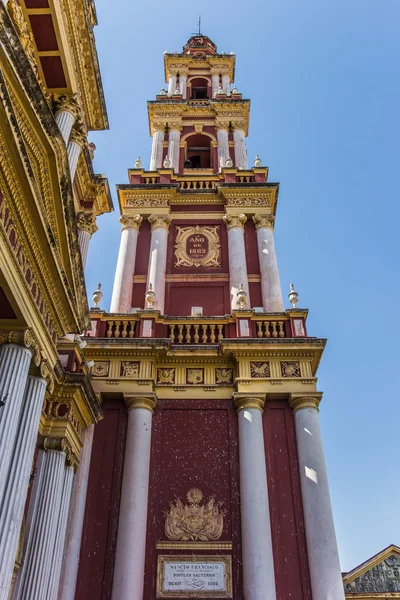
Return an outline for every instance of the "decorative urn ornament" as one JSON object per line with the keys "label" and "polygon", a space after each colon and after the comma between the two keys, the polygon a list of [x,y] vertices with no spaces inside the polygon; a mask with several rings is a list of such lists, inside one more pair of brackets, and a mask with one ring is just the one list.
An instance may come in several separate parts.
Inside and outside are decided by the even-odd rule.
{"label": "decorative urn ornament", "polygon": [[290,303],[295,310],[298,302],[298,293],[295,291],[293,282],[290,285],[290,291],[288,295]]}
{"label": "decorative urn ornament", "polygon": [[135,162],[134,165],[135,169],[141,169],[142,167],[142,162],[140,158],[141,157],[138,157]]}
{"label": "decorative urn ornament", "polygon": [[148,289],[145,294],[146,308],[151,309],[153,309],[155,300],[155,292],[153,291],[153,287],[151,283],[149,283],[149,285]]}
{"label": "decorative urn ornament", "polygon": [[168,95],[167,94],[167,91],[163,88],[162,87],[159,93],[159,95],[164,96]]}
{"label": "decorative urn ornament", "polygon": [[262,162],[260,158],[257,153],[254,162],[254,167],[257,167],[258,168],[262,166]]}
{"label": "decorative urn ornament", "polygon": [[99,305],[103,296],[103,294],[101,291],[101,283],[98,283],[97,289],[96,290],[93,294],[92,299],[94,306],[95,310],[99,308]]}
{"label": "decorative urn ornament", "polygon": [[218,92],[217,90],[217,95],[222,96],[220,95],[225,95],[225,93],[222,87],[219,87]]}
{"label": "decorative urn ornament", "polygon": [[236,86],[235,86],[232,91],[231,93],[234,95],[238,94],[239,92]]}
{"label": "decorative urn ornament", "polygon": [[226,159],[225,167],[226,166],[228,168],[232,168],[233,166],[233,162],[231,158],[230,157]]}
{"label": "decorative urn ornament", "polygon": [[163,167],[167,169],[169,169],[171,166],[171,162],[167,153],[163,162]]}
{"label": "decorative urn ornament", "polygon": [[239,289],[237,293],[237,302],[239,306],[240,309],[244,308],[246,305],[246,300],[247,294],[244,289],[244,287],[242,283],[239,284]]}

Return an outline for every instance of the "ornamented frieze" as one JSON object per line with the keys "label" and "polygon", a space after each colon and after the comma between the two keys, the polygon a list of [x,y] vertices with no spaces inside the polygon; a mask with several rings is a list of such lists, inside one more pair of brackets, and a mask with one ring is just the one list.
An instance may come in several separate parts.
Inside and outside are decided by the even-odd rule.
{"label": "ornamented frieze", "polygon": [[175,382],[175,368],[158,368],[157,371],[157,384],[174,384]]}
{"label": "ornamented frieze", "polygon": [[392,592],[400,592],[400,556],[393,554],[386,559],[372,567],[349,583],[345,585],[345,593],[366,594],[374,593],[385,594],[389,594]]}
{"label": "ornamented frieze", "polygon": [[300,378],[301,376],[300,367],[300,363],[298,362],[291,361],[289,362],[281,362],[281,373],[283,378]]}
{"label": "ornamented frieze", "polygon": [[92,376],[95,377],[107,377],[109,373],[110,365],[110,361],[97,361],[99,362],[95,362],[92,368]]}
{"label": "ornamented frieze", "polygon": [[188,491],[186,497],[189,504],[185,504],[177,497],[174,503],[170,503],[170,510],[165,519],[165,534],[168,540],[173,540],[212,541],[217,540],[222,536],[225,512],[221,507],[223,502],[216,502],[215,497],[211,496],[207,502],[203,503],[203,492],[197,488],[193,488]]}
{"label": "ornamented frieze", "polygon": [[190,385],[195,385],[204,384],[204,369],[202,368],[192,369],[194,368],[189,368],[186,372],[186,383]]}
{"label": "ornamented frieze", "polygon": [[139,362],[129,361],[123,361],[121,362],[120,371],[120,375],[123,377],[135,378],[139,377],[139,372],[140,364]]}
{"label": "ornamented frieze", "polygon": [[219,368],[215,369],[215,383],[221,385],[228,385],[233,383],[233,369],[227,368]]}
{"label": "ornamented frieze", "polygon": [[175,267],[201,267],[217,267],[221,266],[220,249],[221,247],[219,233],[219,226],[212,227],[210,226],[176,227],[177,234],[175,241]]}
{"label": "ornamented frieze", "polygon": [[250,362],[250,367],[251,377],[254,378],[269,378],[271,375],[270,367],[270,363],[268,362]]}

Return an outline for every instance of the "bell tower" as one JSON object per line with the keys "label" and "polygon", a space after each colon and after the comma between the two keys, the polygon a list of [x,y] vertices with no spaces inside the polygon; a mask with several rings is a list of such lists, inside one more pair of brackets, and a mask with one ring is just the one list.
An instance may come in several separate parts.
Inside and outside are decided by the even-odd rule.
{"label": "bell tower", "polygon": [[[99,309],[99,292],[91,314],[92,330],[87,333],[85,354],[92,363],[93,386],[103,401],[104,420],[96,426],[91,460],[76,600],[94,596],[97,583],[89,573],[98,573],[112,588],[112,600],[198,597],[267,600],[294,598],[298,600],[340,600],[344,595],[318,418],[321,392],[317,391],[317,370],[326,342],[307,333],[307,309],[297,308],[298,296],[292,285],[289,292],[290,308],[284,308],[274,241],[274,230],[279,184],[268,181],[268,169],[257,156],[249,168],[246,148],[250,103],[235,86],[235,54],[220,53],[207,35],[192,35],[180,53],[164,54],[166,88],[147,104],[152,145],[149,171],[138,158],[128,173],[129,183],[118,186],[122,231],[110,312]],[[112,489],[105,507],[95,502],[104,489]]]}

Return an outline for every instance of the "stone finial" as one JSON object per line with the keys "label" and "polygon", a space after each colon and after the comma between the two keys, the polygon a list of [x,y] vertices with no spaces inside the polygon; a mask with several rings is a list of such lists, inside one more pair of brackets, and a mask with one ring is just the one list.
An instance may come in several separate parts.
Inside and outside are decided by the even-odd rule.
{"label": "stone finial", "polygon": [[237,302],[239,306],[240,310],[246,307],[246,302],[247,294],[245,290],[244,289],[243,283],[241,283],[240,282],[238,291],[236,295],[237,297]]}
{"label": "stone finial", "polygon": [[273,228],[275,220],[275,216],[272,214],[255,214],[252,218],[255,224],[257,230],[261,227],[268,227]]}
{"label": "stone finial", "polygon": [[168,95],[167,94],[167,91],[163,88],[162,87],[159,93],[159,95],[164,96]]}
{"label": "stone finial", "polygon": [[254,161],[254,167],[259,168],[262,166],[262,162],[258,154],[257,153]]}
{"label": "stone finial", "polygon": [[298,293],[295,291],[293,282],[290,285],[290,291],[288,295],[290,303],[291,303],[293,308],[296,309],[298,301]]}
{"label": "stone finial", "polygon": [[153,289],[152,283],[149,283],[149,285],[145,295],[145,302],[146,308],[150,309],[154,309],[155,297],[155,293]]}
{"label": "stone finial", "polygon": [[219,88],[217,92],[217,97],[218,95],[220,96],[225,95],[225,93],[222,87],[219,87]]}
{"label": "stone finial", "polygon": [[171,166],[171,162],[167,153],[163,162],[163,167],[167,169],[169,169]]}
{"label": "stone finial", "polygon": [[245,214],[234,215],[228,214],[223,217],[223,218],[228,230],[233,227],[237,227],[244,228],[245,222],[246,224],[247,218]]}
{"label": "stone finial", "polygon": [[233,162],[231,158],[229,158],[231,157],[227,158],[225,164],[226,168],[232,168],[233,166]]}
{"label": "stone finial", "polygon": [[142,162],[140,158],[141,157],[138,157],[135,162],[134,165],[135,169],[141,169],[142,167]]}
{"label": "stone finial", "polygon": [[152,231],[157,228],[163,228],[168,230],[171,220],[172,220],[171,215],[167,214],[154,214],[149,216],[148,220],[151,224],[151,229]]}
{"label": "stone finial", "polygon": [[133,216],[126,215],[122,215],[120,218],[120,222],[122,225],[122,232],[124,229],[128,229],[130,228],[139,230],[141,224],[143,220],[143,216],[142,218],[139,214],[137,214]]}
{"label": "stone finial", "polygon": [[101,283],[99,283],[96,290],[93,294],[92,298],[94,306],[95,309],[99,309],[99,305],[103,296],[103,294],[101,291]]}
{"label": "stone finial", "polygon": [[179,87],[177,87],[174,94],[176,96],[181,96],[182,94],[182,93]]}
{"label": "stone finial", "polygon": [[231,93],[234,94],[238,94],[239,92],[236,86],[235,86],[232,91]]}
{"label": "stone finial", "polygon": [[92,142],[91,141],[88,145],[89,154],[92,161],[94,160],[94,154],[96,149],[96,145]]}

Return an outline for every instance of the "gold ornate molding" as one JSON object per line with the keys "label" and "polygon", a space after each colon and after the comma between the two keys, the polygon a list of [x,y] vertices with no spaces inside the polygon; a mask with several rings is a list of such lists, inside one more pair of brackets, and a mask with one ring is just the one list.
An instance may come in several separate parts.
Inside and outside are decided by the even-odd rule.
{"label": "gold ornate molding", "polygon": [[245,131],[246,129],[246,122],[243,120],[238,120],[236,121],[232,121],[231,124],[234,129],[237,129]]}
{"label": "gold ornate molding", "polygon": [[82,116],[82,110],[80,102],[80,98],[78,93],[73,93],[75,94],[69,95],[65,94],[57,96],[58,95],[53,95],[55,110],[55,112],[63,111],[64,112],[69,112],[73,117],[77,118]]}
{"label": "gold ornate molding", "polygon": [[167,230],[167,232],[172,219],[171,215],[167,214],[154,214],[149,216],[148,220],[151,224],[151,229],[152,231],[157,228],[163,228]]}
{"label": "gold ornate molding", "polygon": [[251,409],[257,409],[263,411],[265,403],[265,395],[255,396],[250,395],[252,394],[234,393],[233,397],[234,401],[234,405],[237,411],[238,412],[242,410]]}
{"label": "gold ornate molding", "polygon": [[297,412],[299,410],[309,408],[319,410],[319,405],[321,401],[323,393],[319,392],[313,392],[308,395],[306,394],[291,394],[289,399],[289,403],[294,412]]}
{"label": "gold ornate molding", "polygon": [[88,233],[91,235],[96,232],[98,228],[96,224],[96,219],[92,213],[87,213],[82,211],[77,214],[77,225],[79,229]]}
{"label": "gold ornate molding", "polygon": [[70,137],[69,141],[78,145],[82,148],[83,146],[86,142],[87,141],[85,129],[82,123],[83,122],[78,121],[74,126],[71,131]]}
{"label": "gold ornate molding", "polygon": [[122,225],[122,227],[121,231],[124,231],[126,229],[136,229],[138,232],[141,224],[144,218],[137,214],[133,216],[123,215],[120,218],[120,222]]}
{"label": "gold ornate molding", "polygon": [[275,218],[276,217],[272,214],[255,214],[252,218],[255,224],[256,230],[257,230],[261,227],[263,227],[274,228]]}
{"label": "gold ornate molding", "polygon": [[234,227],[239,227],[243,229],[247,219],[246,215],[242,213],[243,214],[235,215],[226,214],[223,218],[228,230]]}
{"label": "gold ornate molding", "polygon": [[[175,259],[176,257],[175,267],[188,267],[193,266],[198,267],[202,266],[217,267],[221,265],[220,252],[221,245],[219,235],[219,226],[198,226],[180,227],[176,226],[177,234],[175,244]],[[191,246],[188,253],[188,244],[192,245]]]}
{"label": "gold ornate molding", "polygon": [[128,411],[133,409],[142,408],[153,412],[156,407],[157,403],[157,398],[155,394],[144,395],[134,394],[124,394],[124,398]]}
{"label": "gold ornate molding", "polygon": [[157,131],[162,131],[164,134],[166,126],[166,122],[162,121],[154,121],[152,124],[153,133]]}
{"label": "gold ornate molding", "polygon": [[188,541],[213,541],[217,540],[221,537],[223,530],[223,521],[225,513],[221,508],[221,503],[215,501],[215,497],[211,496],[207,503],[201,504],[203,497],[202,491],[196,488],[191,488],[186,495],[188,504],[184,504],[179,498],[176,498],[175,503],[171,503],[169,512],[166,516],[164,529],[167,539],[177,541],[177,540]]}

